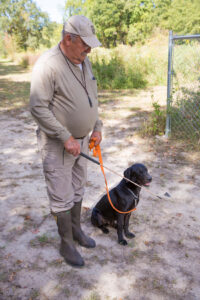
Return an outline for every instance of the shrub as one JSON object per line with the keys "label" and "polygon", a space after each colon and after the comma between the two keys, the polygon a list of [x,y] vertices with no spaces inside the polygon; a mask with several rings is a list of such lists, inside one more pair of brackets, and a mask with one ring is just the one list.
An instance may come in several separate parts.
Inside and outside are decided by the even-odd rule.
{"label": "shrub", "polygon": [[153,102],[153,104],[152,105],[154,110],[153,111],[150,116],[148,120],[145,120],[141,129],[140,132],[143,137],[147,136],[164,135],[165,131],[166,119],[166,111],[162,110],[161,111],[161,106],[157,103],[159,102]]}
{"label": "shrub", "polygon": [[99,88],[102,89],[122,89],[141,88],[146,86],[147,84],[147,80],[145,80],[143,75],[141,71],[130,67],[126,67],[123,62],[120,58],[114,55],[113,56],[108,63],[104,58],[93,61],[93,70],[98,83]]}
{"label": "shrub", "polygon": [[20,64],[23,68],[27,69],[29,66],[29,60],[28,56],[24,56],[24,58],[23,56],[20,62]]}
{"label": "shrub", "polygon": [[149,43],[149,44],[141,46],[137,45],[133,47],[129,46],[121,45],[113,49],[100,48],[94,49],[90,55],[90,58],[92,62],[93,70],[98,82],[98,87],[101,89],[121,89],[142,88],[155,85],[166,84],[167,70],[167,45],[157,45]]}

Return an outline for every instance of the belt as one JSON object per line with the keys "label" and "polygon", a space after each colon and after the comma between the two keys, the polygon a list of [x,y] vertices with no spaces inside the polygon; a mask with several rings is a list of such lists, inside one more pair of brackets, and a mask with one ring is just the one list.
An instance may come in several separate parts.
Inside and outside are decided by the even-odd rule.
{"label": "belt", "polygon": [[74,139],[83,139],[87,136],[82,136],[84,137],[77,137]]}

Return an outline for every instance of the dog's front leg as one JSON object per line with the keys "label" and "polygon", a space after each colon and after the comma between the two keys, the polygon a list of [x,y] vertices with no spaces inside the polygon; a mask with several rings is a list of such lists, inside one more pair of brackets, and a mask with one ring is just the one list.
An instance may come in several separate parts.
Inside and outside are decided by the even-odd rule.
{"label": "dog's front leg", "polygon": [[124,232],[126,237],[129,238],[133,238],[136,236],[128,230],[129,225],[129,221],[131,213],[125,215],[124,226]]}
{"label": "dog's front leg", "polygon": [[123,234],[124,220],[124,216],[122,214],[118,214],[117,219],[117,228],[118,240],[119,244],[124,245],[124,246],[127,245],[127,241],[123,238]]}

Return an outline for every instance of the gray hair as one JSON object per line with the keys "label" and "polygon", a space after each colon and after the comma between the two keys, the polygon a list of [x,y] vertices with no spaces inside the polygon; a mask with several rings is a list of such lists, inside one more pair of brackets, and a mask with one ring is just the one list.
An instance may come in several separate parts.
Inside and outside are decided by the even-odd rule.
{"label": "gray hair", "polygon": [[68,35],[66,34],[70,35],[70,36],[72,40],[72,42],[74,42],[78,36],[78,35],[64,31],[64,28],[62,31],[62,39],[66,36],[64,35]]}

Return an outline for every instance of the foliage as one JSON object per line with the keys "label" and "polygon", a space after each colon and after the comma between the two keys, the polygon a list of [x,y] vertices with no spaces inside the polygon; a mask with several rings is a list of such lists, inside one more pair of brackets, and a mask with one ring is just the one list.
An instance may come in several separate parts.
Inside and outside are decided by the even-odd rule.
{"label": "foliage", "polygon": [[99,48],[94,49],[90,55],[90,59],[92,63],[94,74],[97,79],[99,89],[118,89],[143,88],[147,86],[160,85],[166,84],[167,53],[167,37],[166,40],[166,44],[161,45],[153,40],[146,45],[129,46],[121,45],[113,49]]}
{"label": "foliage", "polygon": [[[159,26],[166,29],[172,30],[176,33],[181,35],[192,34],[199,34],[200,32],[200,1],[198,0],[184,0],[162,1],[158,0],[158,7],[160,11]],[[166,8],[166,4],[167,2],[167,6]]]}
{"label": "foliage", "polygon": [[104,47],[115,47],[119,44],[125,44],[132,45],[139,41],[142,42],[151,35],[153,31],[157,28],[172,30],[178,34],[189,34],[200,33],[200,0],[153,0],[155,1],[149,0],[108,0],[66,0],[65,13],[67,17],[75,14],[83,14],[90,18],[94,22],[97,32],[97,34]]}
{"label": "foliage", "polygon": [[[158,28],[172,30],[177,34],[191,34],[200,33],[200,0],[153,0],[108,0],[66,0],[64,13],[66,18],[73,15],[80,14],[87,16],[94,22],[98,36],[103,46],[108,48],[115,47],[120,44],[133,45],[139,42],[144,43],[154,32]],[[54,22],[50,22],[48,15],[39,9],[33,0],[0,0],[0,39],[1,55],[6,55],[11,50],[12,54],[17,50],[38,49],[44,46],[48,48],[52,46],[58,39],[53,37],[58,35],[58,24]],[[10,47],[6,47],[6,38],[9,43]]]}
{"label": "foliage", "polygon": [[111,1],[101,0],[98,1],[94,0],[89,0],[87,3],[89,17],[92,19],[96,27],[98,34],[103,46],[108,47],[112,46],[116,46],[118,41],[124,44],[126,43],[126,39],[128,28],[127,24],[129,17],[129,12],[126,8],[126,0],[109,0]]}
{"label": "foliage", "polygon": [[69,16],[77,14],[81,14],[85,15],[91,19],[94,23],[97,30],[97,34],[102,43],[103,47],[114,47],[120,44],[128,44],[132,45],[137,41],[145,38],[152,31],[153,27],[152,19],[153,3],[151,0],[146,0],[142,1],[138,0],[133,1],[131,0],[109,0],[111,1],[103,0],[85,0],[87,1],[77,0],[73,1],[71,0],[67,0],[65,7],[65,14]]}
{"label": "foliage", "polygon": [[132,45],[136,42],[138,41],[142,41],[142,42],[149,36],[153,29],[155,25],[155,21],[153,17],[153,15],[155,8],[153,2],[153,1],[146,0],[141,2],[140,0],[135,0],[137,1],[131,1],[132,3],[132,7],[129,6],[131,10],[131,15],[128,26],[127,43]]}
{"label": "foliage", "polygon": [[23,56],[20,62],[21,67],[22,65],[22,68],[27,69],[29,65],[29,61],[28,56],[24,56],[24,58]]}
{"label": "foliage", "polygon": [[101,60],[97,57],[95,61],[93,61],[93,67],[94,73],[97,79],[98,84],[100,89],[124,89],[129,88],[127,89],[136,88],[141,88],[146,86],[147,82],[144,78],[142,73],[140,69],[135,69],[130,66],[126,67],[126,66],[120,58],[115,55],[113,55],[113,56],[109,62],[108,62],[104,59]]}
{"label": "foliage", "polygon": [[67,18],[74,15],[85,15],[87,14],[84,8],[85,8],[85,1],[83,0],[66,0],[65,5],[65,14],[66,18]]}
{"label": "foliage", "polygon": [[181,88],[181,93],[177,98],[174,104],[170,107],[169,112],[171,119],[172,136],[177,138],[188,139],[195,141],[200,141],[200,86],[195,92],[194,89],[185,88]]}
{"label": "foliage", "polygon": [[[27,50],[28,47],[34,49],[38,48],[40,44],[44,44],[48,47],[50,46],[49,39],[52,33],[53,29],[53,24],[49,20],[48,15],[40,10],[32,0],[2,0],[0,3],[0,19],[1,31],[3,35],[7,34],[11,36],[15,40],[19,50],[20,49]],[[43,29],[48,28],[48,32]]]}
{"label": "foliage", "polygon": [[150,136],[163,135],[165,132],[166,116],[166,112],[160,108],[162,107],[157,103],[159,102],[153,102],[152,105],[154,110],[153,111],[150,116],[148,120],[145,120],[140,132],[142,136]]}

